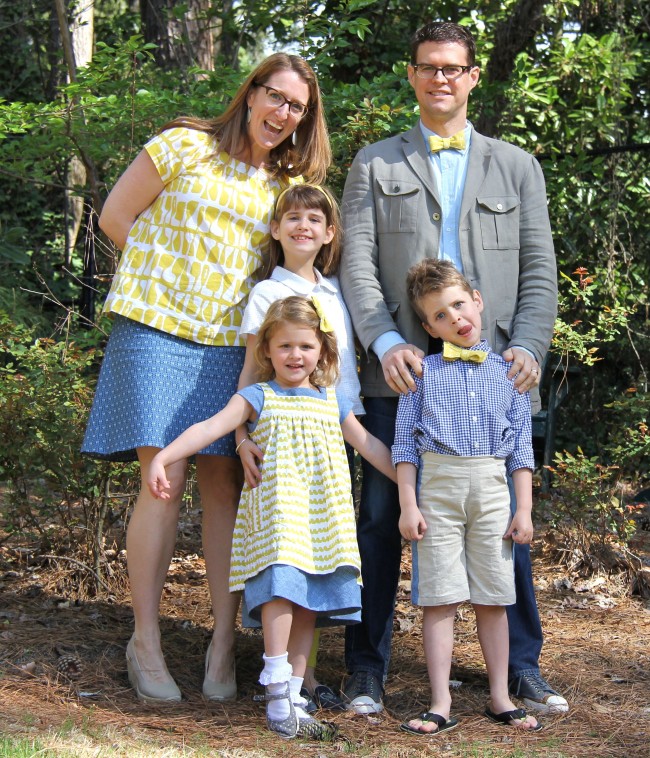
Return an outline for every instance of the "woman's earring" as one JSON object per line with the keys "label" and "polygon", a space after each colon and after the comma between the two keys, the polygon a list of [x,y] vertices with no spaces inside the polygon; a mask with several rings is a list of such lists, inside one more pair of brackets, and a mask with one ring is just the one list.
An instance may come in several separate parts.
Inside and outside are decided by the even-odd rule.
{"label": "woman's earring", "polygon": [[252,115],[252,111],[251,107],[248,107],[246,123],[250,123]]}
{"label": "woman's earring", "polygon": [[292,134],[292,144],[295,146],[297,143],[296,129],[294,132]]}

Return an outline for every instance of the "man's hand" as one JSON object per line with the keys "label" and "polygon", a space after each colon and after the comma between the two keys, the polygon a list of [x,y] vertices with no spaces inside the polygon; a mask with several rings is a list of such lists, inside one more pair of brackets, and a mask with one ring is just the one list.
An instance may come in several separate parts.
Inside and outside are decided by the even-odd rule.
{"label": "man's hand", "polygon": [[416,386],[411,373],[411,368],[417,376],[422,376],[422,360],[425,352],[411,344],[400,343],[387,350],[381,361],[385,380],[391,389],[401,394],[405,394],[415,390]]}
{"label": "man's hand", "polygon": [[526,351],[516,347],[509,348],[503,352],[502,357],[508,362],[512,361],[512,365],[508,374],[509,379],[515,378],[514,384],[518,391],[522,394],[539,384],[541,376],[541,370],[539,365],[535,358]]}

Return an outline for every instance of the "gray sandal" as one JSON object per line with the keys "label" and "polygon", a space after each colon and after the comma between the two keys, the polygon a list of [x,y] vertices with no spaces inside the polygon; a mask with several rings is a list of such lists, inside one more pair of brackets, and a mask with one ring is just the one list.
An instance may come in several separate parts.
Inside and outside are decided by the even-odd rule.
{"label": "gray sandal", "polygon": [[297,737],[299,724],[292,700],[289,683],[287,683],[284,693],[270,694],[266,686],[264,698],[266,702],[285,699],[289,702],[290,714],[284,719],[273,719],[269,717],[267,708],[267,728],[271,731],[286,739]]}

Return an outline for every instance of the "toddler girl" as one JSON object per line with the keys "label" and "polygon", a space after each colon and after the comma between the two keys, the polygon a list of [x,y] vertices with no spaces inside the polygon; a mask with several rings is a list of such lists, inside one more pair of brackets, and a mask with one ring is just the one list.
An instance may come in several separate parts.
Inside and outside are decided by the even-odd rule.
{"label": "toddler girl", "polygon": [[218,414],[190,428],[153,458],[147,483],[154,497],[166,498],[169,487],[164,468],[247,422],[251,437],[263,454],[260,486],[244,485],[236,521],[231,560],[230,591],[244,590],[245,603],[252,618],[261,620],[264,639],[264,667],[259,680],[266,688],[267,726],[282,737],[306,736],[321,739],[333,736],[332,729],[304,713],[299,696],[315,625],[355,623],[360,617],[360,566],[349,471],[344,446],[344,439],[381,472],[395,481],[389,450],[361,426],[345,398],[331,387],[337,376],[338,358],[335,336],[317,304],[303,297],[294,296],[272,303],[259,331],[254,352],[262,382],[240,390]]}

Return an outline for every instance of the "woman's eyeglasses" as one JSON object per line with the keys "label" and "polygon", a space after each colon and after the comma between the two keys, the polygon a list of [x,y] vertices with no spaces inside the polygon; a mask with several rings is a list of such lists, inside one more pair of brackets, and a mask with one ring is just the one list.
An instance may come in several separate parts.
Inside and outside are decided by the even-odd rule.
{"label": "woman's eyeglasses", "polygon": [[308,106],[296,101],[289,100],[280,92],[276,89],[262,83],[254,82],[254,85],[265,89],[266,93],[266,98],[268,105],[276,108],[280,108],[287,104],[290,112],[293,116],[302,117],[308,112]]}

